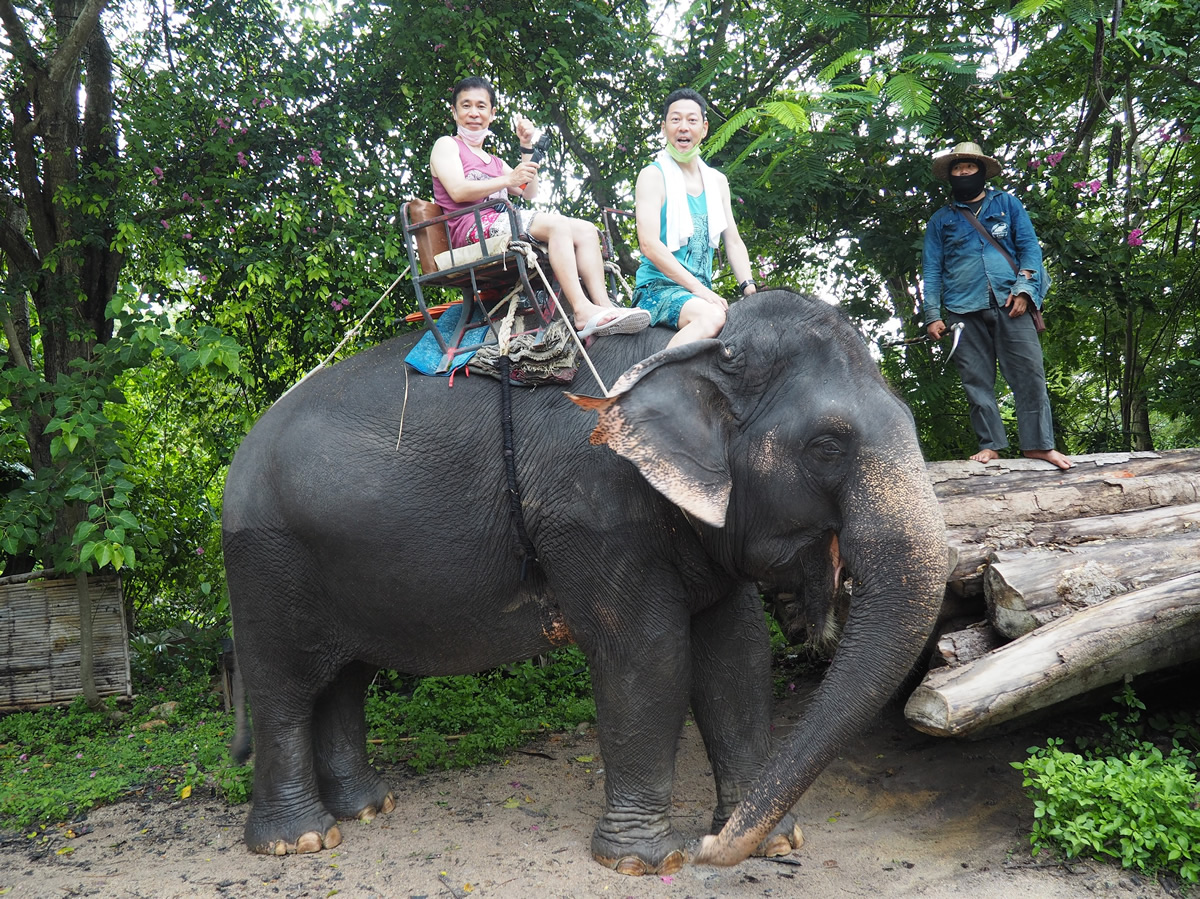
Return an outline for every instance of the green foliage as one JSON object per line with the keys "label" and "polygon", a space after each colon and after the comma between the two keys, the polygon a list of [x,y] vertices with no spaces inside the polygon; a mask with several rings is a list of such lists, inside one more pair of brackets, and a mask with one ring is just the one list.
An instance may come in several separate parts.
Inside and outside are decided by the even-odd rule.
{"label": "green foliage", "polygon": [[[50,709],[0,716],[0,820],[7,826],[23,829],[73,820],[88,809],[129,796],[184,799],[202,790],[235,803],[245,801],[249,790],[249,768],[229,765],[227,745],[233,724],[232,716],[223,712],[220,696],[212,692],[207,678],[189,677],[184,671],[169,686],[153,687],[137,699],[130,713],[118,723],[103,712],[90,712],[81,698],[67,709]],[[177,710],[169,713],[158,705],[170,699],[179,703]],[[151,720],[161,723],[143,729]]]}
{"label": "green foliage", "polygon": [[1060,851],[1067,857],[1086,856],[1120,861],[1121,866],[1150,874],[1169,872],[1190,883],[1200,882],[1200,787],[1197,783],[1198,717],[1170,718],[1160,716],[1150,722],[1168,746],[1166,751],[1143,736],[1142,712],[1145,708],[1128,684],[1115,699],[1125,710],[1102,716],[1108,733],[1104,739],[1078,753],[1064,748],[1064,739],[1052,738],[1042,747],[1030,747],[1028,760],[1011,764],[1024,774],[1023,785],[1034,804],[1034,823],[1031,838],[1035,854],[1044,848]]}
{"label": "green foliage", "polygon": [[381,740],[376,749],[376,758],[387,761],[403,761],[421,773],[432,768],[467,767],[528,741],[531,732],[568,729],[582,722],[596,720],[586,659],[576,647],[569,647],[548,655],[543,665],[531,660],[476,675],[442,677],[377,679],[368,691],[367,720],[372,739]]}

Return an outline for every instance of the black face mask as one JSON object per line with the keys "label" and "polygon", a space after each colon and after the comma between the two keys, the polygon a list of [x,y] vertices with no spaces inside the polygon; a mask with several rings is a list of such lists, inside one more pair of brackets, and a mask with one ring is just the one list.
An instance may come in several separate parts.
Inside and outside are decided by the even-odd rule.
{"label": "black face mask", "polygon": [[979,196],[984,189],[986,180],[985,173],[981,170],[969,175],[950,175],[949,179],[954,199],[960,202],[969,202]]}

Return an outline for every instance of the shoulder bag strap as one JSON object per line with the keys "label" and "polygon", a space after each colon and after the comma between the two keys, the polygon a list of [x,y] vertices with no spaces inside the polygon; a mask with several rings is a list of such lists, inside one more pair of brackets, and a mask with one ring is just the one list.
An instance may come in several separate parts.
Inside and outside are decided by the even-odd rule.
{"label": "shoulder bag strap", "polygon": [[959,206],[953,206],[953,208],[962,214],[983,237],[1004,256],[1012,268],[1015,274],[1019,272],[1018,266],[1013,258],[980,223],[974,213],[969,210]]}

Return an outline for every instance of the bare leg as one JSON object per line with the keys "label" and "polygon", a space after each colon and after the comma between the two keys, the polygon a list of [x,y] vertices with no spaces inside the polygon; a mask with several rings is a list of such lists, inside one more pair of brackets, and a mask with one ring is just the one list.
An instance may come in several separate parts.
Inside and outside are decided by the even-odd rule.
{"label": "bare leg", "polygon": [[726,311],[715,304],[701,298],[695,297],[684,304],[679,317],[679,329],[666,346],[670,347],[716,336],[723,328],[726,318]]}
{"label": "bare leg", "polygon": [[[604,283],[602,255],[597,230],[586,222],[551,213],[542,213],[535,217],[529,230],[532,237],[547,244],[550,262],[568,304],[571,308],[576,328],[581,328],[596,314],[606,309],[615,309],[608,298]],[[601,323],[608,320],[602,317]]]}
{"label": "bare leg", "polygon": [[1048,449],[1046,450],[1026,450],[1022,452],[1025,457],[1047,461],[1061,469],[1068,470],[1074,467],[1075,463],[1065,456],[1054,449]]}

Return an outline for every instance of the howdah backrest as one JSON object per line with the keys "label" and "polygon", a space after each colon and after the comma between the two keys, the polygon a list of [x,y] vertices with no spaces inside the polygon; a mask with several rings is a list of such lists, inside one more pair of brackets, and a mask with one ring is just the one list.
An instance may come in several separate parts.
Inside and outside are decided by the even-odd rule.
{"label": "howdah backrest", "polygon": [[435,259],[437,255],[450,249],[449,237],[446,225],[442,224],[419,228],[415,226],[442,215],[444,211],[438,204],[423,199],[414,199],[408,202],[408,220],[416,246],[422,273],[429,274],[437,270]]}

